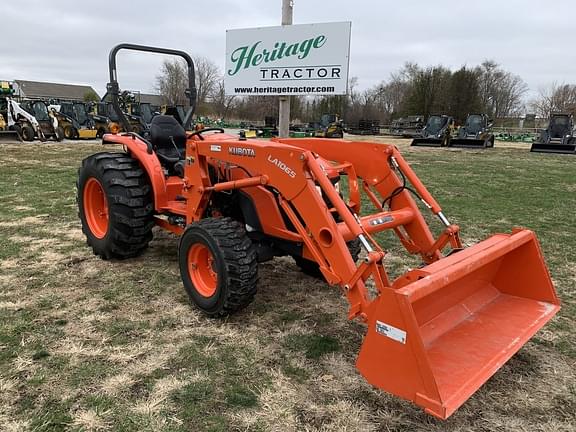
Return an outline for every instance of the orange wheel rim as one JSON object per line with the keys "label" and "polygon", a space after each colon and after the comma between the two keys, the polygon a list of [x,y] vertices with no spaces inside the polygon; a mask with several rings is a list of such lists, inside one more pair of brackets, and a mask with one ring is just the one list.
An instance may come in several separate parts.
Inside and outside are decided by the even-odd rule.
{"label": "orange wheel rim", "polygon": [[85,185],[83,193],[83,202],[85,218],[92,234],[99,239],[103,238],[107,233],[109,225],[109,215],[107,199],[102,186],[100,182],[94,178],[89,178]]}
{"label": "orange wheel rim", "polygon": [[192,283],[200,295],[204,297],[212,297],[216,291],[218,278],[217,274],[214,270],[214,258],[209,248],[202,244],[197,243],[197,244],[192,245],[188,252],[187,258],[189,275]]}

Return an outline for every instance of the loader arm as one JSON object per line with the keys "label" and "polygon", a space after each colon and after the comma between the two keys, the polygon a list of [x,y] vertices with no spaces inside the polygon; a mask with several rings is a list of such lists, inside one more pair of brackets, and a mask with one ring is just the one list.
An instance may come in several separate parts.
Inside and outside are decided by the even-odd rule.
{"label": "loader arm", "polygon": [[[399,227],[395,227],[394,231],[409,252],[420,254],[425,263],[430,263],[442,257],[441,251],[449,241],[454,250],[462,247],[459,237],[459,227],[450,223],[443,213],[441,208],[399,152],[395,146],[364,142],[340,141],[336,143],[331,140],[307,140],[286,138],[288,139],[273,139],[273,141],[289,144],[308,149],[328,160],[344,162],[353,167],[355,174],[363,181],[363,189],[377,209],[384,211],[383,200],[394,195],[389,203],[390,211],[407,210],[412,216],[401,225],[407,237]],[[438,239],[434,238],[411,193],[402,180],[403,175],[421,201],[439,218],[445,229]],[[372,193],[373,189],[378,192],[380,199]],[[351,190],[355,189],[355,185],[351,184]]]}

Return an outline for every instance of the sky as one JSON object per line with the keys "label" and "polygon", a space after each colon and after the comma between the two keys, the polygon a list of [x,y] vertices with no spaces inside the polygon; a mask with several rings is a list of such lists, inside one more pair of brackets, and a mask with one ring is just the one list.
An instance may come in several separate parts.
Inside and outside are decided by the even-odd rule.
{"label": "sky", "polygon": [[[294,24],[322,22],[352,21],[350,76],[358,77],[358,87],[363,90],[386,80],[407,61],[416,62],[422,66],[443,64],[453,69],[476,65],[487,59],[495,60],[507,70],[521,76],[530,88],[530,96],[553,83],[576,83],[576,1],[554,0],[549,3],[536,0],[485,0],[480,2],[407,0],[390,2],[385,0],[294,0]],[[279,25],[281,16],[281,0],[230,0],[114,1],[82,2],[75,0],[20,0],[12,3],[4,0],[2,7],[2,42],[0,46],[0,80],[20,79],[92,85],[101,96],[108,80],[108,53],[115,44],[127,42],[178,49],[210,58],[223,70],[225,59],[225,30],[230,29]],[[163,57],[155,54],[136,54],[124,51],[118,57],[119,82],[124,89],[152,92]]]}

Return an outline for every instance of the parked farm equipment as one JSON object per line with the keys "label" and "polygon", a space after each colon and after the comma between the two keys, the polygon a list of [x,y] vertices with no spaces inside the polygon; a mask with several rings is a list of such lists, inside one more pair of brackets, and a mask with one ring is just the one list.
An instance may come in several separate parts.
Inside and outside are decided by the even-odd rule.
{"label": "parked farm equipment", "polygon": [[414,138],[421,137],[422,131],[425,125],[424,119],[424,115],[415,115],[393,120],[390,126],[390,134],[394,136],[399,136],[407,138]]}
{"label": "parked farm equipment", "polygon": [[501,141],[510,142],[533,143],[535,138],[534,134],[530,132],[519,133],[515,133],[507,130],[505,130],[495,134],[495,139]]}
{"label": "parked farm equipment", "polygon": [[[170,116],[156,116],[152,121],[149,141],[135,133],[105,134],[104,145],[119,145],[118,151],[97,153],[83,160],[77,181],[79,211],[82,228],[93,251],[104,259],[140,256],[152,238],[152,228],[155,224],[180,236],[178,260],[184,286],[192,302],[207,315],[221,317],[245,308],[255,298],[259,263],[281,255],[291,255],[304,270],[316,269],[328,283],[339,287],[349,302],[348,318],[366,322],[368,329],[357,362],[358,371],[373,385],[413,402],[437,417],[446,419],[532,337],[560,308],[534,232],[517,228],[510,234],[497,234],[473,246],[463,249],[458,226],[451,224],[437,203],[394,145],[322,139],[290,139],[254,140],[225,134],[222,129],[209,128],[187,133],[195,107],[194,65],[190,55],[180,51],[125,44],[115,47],[110,54],[110,82],[107,87],[126,131],[131,127],[119,108],[116,55],[122,49],[177,55],[185,59],[188,66],[190,106],[182,126]],[[424,265],[391,281],[384,267],[385,252],[372,235],[391,229],[409,253],[419,255]],[[414,198],[423,201],[444,227],[435,239]],[[376,209],[375,213],[360,212],[362,191]],[[351,242],[361,245],[364,254],[360,263]],[[347,199],[342,198],[338,185],[347,183]],[[373,284],[375,291],[368,291],[367,284]]]}
{"label": "parked farm equipment", "polygon": [[0,111],[0,140],[5,141],[12,141],[16,140],[19,141],[23,141],[17,130],[11,128],[5,118],[3,113]]}
{"label": "parked farm equipment", "polygon": [[15,132],[20,139],[24,141],[32,141],[36,138],[44,142],[51,137],[58,141],[63,140],[63,132],[55,116],[49,111],[44,101],[26,101],[19,103],[11,98],[6,98],[6,114],[7,118],[5,121],[9,132]]}
{"label": "parked farm equipment", "polygon": [[[36,138],[42,141],[52,138],[57,141],[62,141],[64,138],[64,132],[58,121],[57,117],[52,110],[49,110],[47,103],[42,100],[25,100],[20,103],[21,108],[30,115],[26,117],[20,110],[19,114],[25,118],[21,120],[21,131],[23,139],[27,141],[31,141]],[[35,133],[30,137],[31,130]],[[16,103],[12,101],[13,105]]]}
{"label": "parked farm equipment", "polygon": [[562,113],[556,113],[551,115],[548,127],[542,131],[536,141],[531,145],[531,152],[553,153],[576,154],[576,134],[575,134],[573,118],[572,114]]}
{"label": "parked farm equipment", "polygon": [[86,107],[86,103],[76,102],[63,102],[54,106],[57,111],[67,116],[72,120],[71,123],[64,128],[64,134],[67,139],[93,139],[97,137],[98,131],[95,126],[95,124]]}
{"label": "parked farm equipment", "polygon": [[360,119],[356,125],[349,126],[346,131],[351,134],[358,135],[380,135],[380,124],[378,120],[372,120]]}
{"label": "parked farm equipment", "polygon": [[319,123],[314,124],[315,131],[314,136],[320,138],[343,138],[343,127],[341,117],[337,114],[323,114]]}
{"label": "parked farm equipment", "polygon": [[491,131],[492,123],[486,114],[470,114],[467,118],[465,125],[458,130],[458,137],[450,140],[449,145],[451,147],[480,148],[485,148],[494,147],[494,142],[495,138]]}
{"label": "parked farm equipment", "polygon": [[431,115],[421,133],[421,137],[417,137],[413,139],[411,146],[419,146],[442,147],[448,146],[450,143],[454,122],[452,117],[445,115]]}
{"label": "parked farm equipment", "polygon": [[107,116],[106,104],[100,103],[86,103],[86,110],[88,115],[96,130],[96,138],[102,138],[104,134],[109,132],[111,120]]}
{"label": "parked farm equipment", "polygon": [[10,105],[9,101],[14,93],[14,89],[12,83],[5,81],[0,81],[0,140],[13,141],[15,140],[22,141],[20,130],[14,122],[10,120],[10,116],[9,109]]}

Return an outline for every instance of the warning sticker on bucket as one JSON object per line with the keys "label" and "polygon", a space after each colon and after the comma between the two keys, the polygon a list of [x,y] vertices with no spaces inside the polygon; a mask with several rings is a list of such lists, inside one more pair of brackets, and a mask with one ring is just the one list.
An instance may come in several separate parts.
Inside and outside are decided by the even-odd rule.
{"label": "warning sticker on bucket", "polygon": [[407,343],[406,342],[406,336],[407,336],[406,332],[400,329],[385,323],[377,320],[376,323],[376,331],[380,334],[392,339],[403,344]]}

